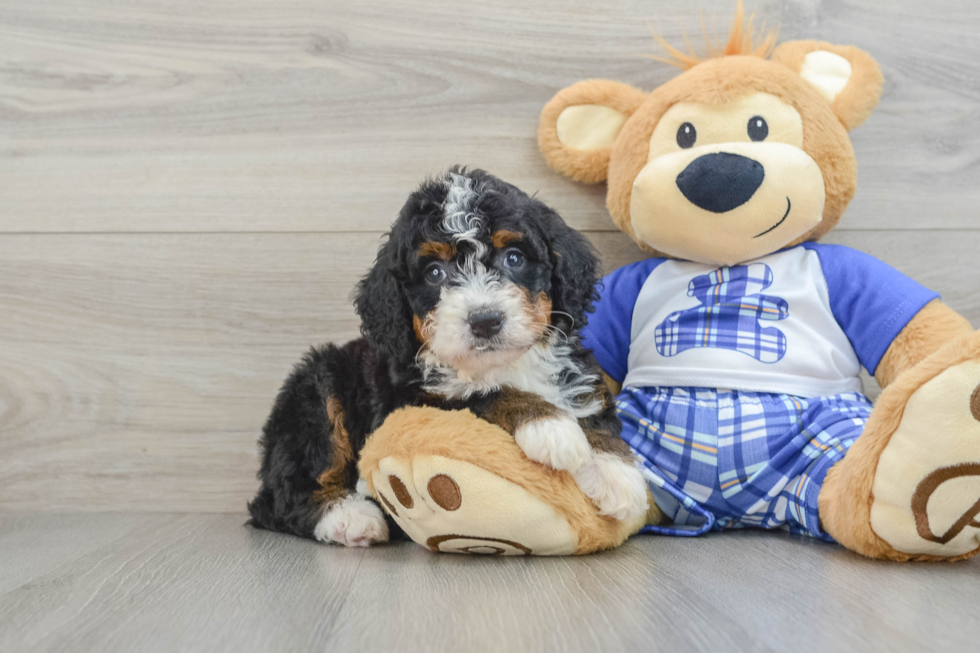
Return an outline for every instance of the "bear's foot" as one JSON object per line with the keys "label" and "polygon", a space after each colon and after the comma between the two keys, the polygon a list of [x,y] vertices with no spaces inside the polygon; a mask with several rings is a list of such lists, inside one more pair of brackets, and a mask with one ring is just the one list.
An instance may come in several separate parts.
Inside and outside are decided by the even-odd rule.
{"label": "bear's foot", "polygon": [[605,516],[581,490],[570,472],[555,470],[528,459],[510,434],[466,411],[443,411],[432,408],[408,408],[394,412],[370,438],[360,455],[359,470],[369,489],[396,523],[416,542],[433,551],[495,555],[561,555],[586,553],[616,546],[645,524],[645,512],[633,508],[642,501],[631,497],[618,500],[615,509],[633,518],[624,521]]}
{"label": "bear's foot", "polygon": [[502,555],[563,555],[575,552],[576,538],[568,522],[552,508],[517,485],[474,465],[441,456],[423,454],[406,460],[392,455],[381,459],[372,478],[373,490],[390,515],[411,538],[434,551]]}
{"label": "bear's foot", "polygon": [[980,334],[976,333],[943,349],[902,376],[882,394],[865,431],[844,460],[832,469],[820,497],[820,513],[828,531],[843,544],[868,555],[899,560],[963,559],[980,553]]}
{"label": "bear's foot", "polygon": [[905,553],[955,557],[977,552],[980,547],[980,361],[969,361],[953,366],[926,383],[910,397],[900,423],[880,457],[872,490],[871,525],[875,533],[894,548]]}

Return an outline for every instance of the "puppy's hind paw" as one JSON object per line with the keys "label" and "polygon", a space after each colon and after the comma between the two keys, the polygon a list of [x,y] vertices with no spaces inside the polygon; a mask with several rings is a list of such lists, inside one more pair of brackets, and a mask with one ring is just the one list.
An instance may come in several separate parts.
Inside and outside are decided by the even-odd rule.
{"label": "puppy's hind paw", "polygon": [[600,514],[622,521],[631,521],[643,515],[648,509],[647,485],[640,471],[632,464],[615,455],[607,453],[597,453],[592,461],[573,474],[576,482],[582,490],[598,506]]}
{"label": "puppy's hind paw", "polygon": [[517,428],[514,433],[515,441],[529,459],[557,470],[574,471],[580,468],[590,460],[592,452],[585,434],[575,419],[569,416],[561,416],[537,419],[526,423]]}
{"label": "puppy's hind paw", "polygon": [[353,494],[330,507],[315,527],[314,536],[318,541],[338,543],[348,547],[367,547],[377,543],[386,542],[389,537],[388,527],[381,510],[376,503],[359,495]]}

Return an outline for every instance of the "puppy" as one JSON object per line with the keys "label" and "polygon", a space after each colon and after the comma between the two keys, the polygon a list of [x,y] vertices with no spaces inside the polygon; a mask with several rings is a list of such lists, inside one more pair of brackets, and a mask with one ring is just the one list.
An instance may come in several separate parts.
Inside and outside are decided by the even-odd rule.
{"label": "puppy", "polygon": [[596,296],[598,259],[589,242],[540,201],[483,171],[454,168],[443,176],[423,183],[408,199],[379,252],[374,267],[357,287],[354,303],[361,320],[363,337],[340,347],[330,344],[311,350],[284,383],[262,434],[261,490],[249,506],[253,526],[351,546],[367,546],[400,534],[375,502],[358,491],[357,459],[367,437],[398,407],[427,405],[450,409],[465,408],[510,432],[529,459],[558,470],[567,470],[602,513],[617,519],[633,519],[647,510],[646,485],[621,434],[613,402],[591,353],[581,346],[577,335]]}

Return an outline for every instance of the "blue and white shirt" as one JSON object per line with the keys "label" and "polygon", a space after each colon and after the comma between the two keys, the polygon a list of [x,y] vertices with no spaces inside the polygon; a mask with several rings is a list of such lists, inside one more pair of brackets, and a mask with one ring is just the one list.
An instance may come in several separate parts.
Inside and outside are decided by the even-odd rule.
{"label": "blue and white shirt", "polygon": [[625,387],[679,386],[728,389],[812,397],[863,391],[859,375],[862,364],[872,375],[892,341],[923,306],[939,296],[872,256],[843,246],[806,243],[740,265],[720,268],[693,262],[653,258],[628,265],[605,277],[596,309],[582,335],[585,346],[593,350],[602,368]]}

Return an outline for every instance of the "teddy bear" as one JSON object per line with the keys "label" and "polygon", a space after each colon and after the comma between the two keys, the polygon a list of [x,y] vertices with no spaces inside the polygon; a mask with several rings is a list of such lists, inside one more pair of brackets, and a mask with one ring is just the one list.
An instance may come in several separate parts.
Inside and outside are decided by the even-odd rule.
{"label": "teddy bear", "polygon": [[[641,457],[657,502],[671,523],[643,529],[680,536],[741,527],[782,528],[838,543],[868,557],[893,560],[957,560],[980,553],[980,335],[933,292],[866,253],[817,242],[837,224],[856,189],[856,162],[848,132],[866,120],[879,102],[884,78],[873,57],[855,47],[813,41],[789,41],[776,46],[773,34],[757,39],[739,6],[729,41],[705,59],[666,46],[681,74],[649,93],[611,80],[584,80],[560,91],[541,111],[538,143],[551,168],[579,182],[607,182],[607,208],[615,224],[651,257],[608,274],[583,339],[619,391],[616,401],[625,439]],[[859,374],[863,366],[884,389],[874,406],[864,395]]]}
{"label": "teddy bear", "polygon": [[[683,536],[743,527],[779,528],[837,543],[864,556],[895,561],[965,559],[980,552],[980,335],[934,293],[868,254],[818,241],[837,224],[856,189],[856,161],[848,133],[869,117],[879,101],[884,77],[872,56],[854,47],[811,41],[776,42],[773,33],[757,38],[739,3],[728,42],[705,58],[664,45],[682,74],[650,92],[607,79],[582,81],[558,92],[541,113],[537,141],[550,167],[578,182],[607,184],[607,208],[615,224],[651,257],[607,274],[583,335],[615,391],[617,412],[653,497],[649,513],[628,523],[602,516],[568,476],[527,460],[508,433],[467,413],[413,407],[395,411],[370,438],[359,460],[360,475],[394,521],[414,540],[434,551],[508,555],[588,553],[618,545],[637,531]],[[884,389],[874,406],[864,394],[859,374],[863,366]]]}

